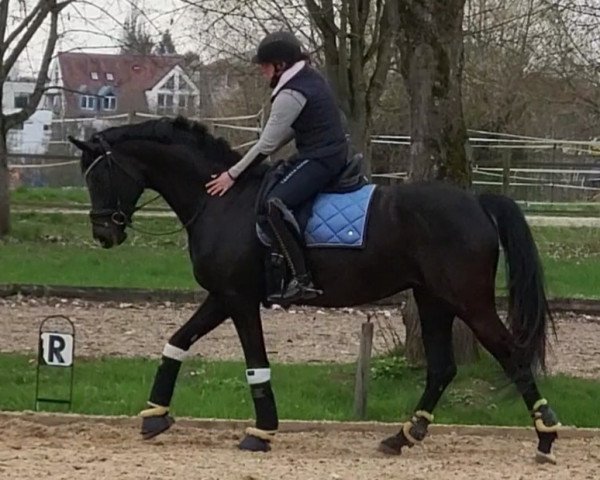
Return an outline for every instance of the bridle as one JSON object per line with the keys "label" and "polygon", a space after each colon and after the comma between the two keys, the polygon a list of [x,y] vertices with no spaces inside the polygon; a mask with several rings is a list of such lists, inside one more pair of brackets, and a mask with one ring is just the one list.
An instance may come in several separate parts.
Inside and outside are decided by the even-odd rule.
{"label": "bridle", "polygon": [[[205,202],[203,202],[191,218],[180,227],[171,231],[157,233],[142,230],[133,226],[132,217],[135,213],[158,199],[162,195],[157,195],[153,198],[134,208],[130,214],[125,213],[122,207],[121,198],[117,189],[115,190],[116,208],[90,209],[89,215],[92,225],[108,228],[111,223],[120,227],[127,227],[145,234],[158,236],[175,234],[189,227],[198,217],[204,208]],[[113,176],[114,166],[118,167],[138,185],[145,190],[145,184],[137,177],[115,159],[112,153],[111,147],[102,135],[96,135],[92,138],[97,140],[100,146],[102,154],[96,157],[85,171],[83,176],[86,183],[89,175],[94,168],[104,160],[107,162],[108,166],[110,188],[114,188]]]}

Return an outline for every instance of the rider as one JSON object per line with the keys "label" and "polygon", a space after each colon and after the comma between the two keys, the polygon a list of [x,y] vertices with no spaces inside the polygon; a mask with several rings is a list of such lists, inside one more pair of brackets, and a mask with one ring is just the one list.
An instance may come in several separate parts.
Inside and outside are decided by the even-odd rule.
{"label": "rider", "polygon": [[279,295],[268,299],[273,303],[312,299],[319,293],[314,287],[304,259],[302,240],[294,229],[284,220],[286,211],[295,209],[314,197],[342,171],[346,161],[348,148],[340,114],[333,93],[324,77],[308,64],[308,57],[302,50],[301,43],[289,32],[282,31],[269,34],[260,42],[253,63],[259,64],[263,75],[270,81],[272,106],[269,118],[259,140],[240,161],[206,185],[208,192],[212,195],[223,195],[249,166],[260,162],[294,138],[298,154],[288,163],[286,173],[270,192],[266,199],[267,221],[292,273],[292,279]]}

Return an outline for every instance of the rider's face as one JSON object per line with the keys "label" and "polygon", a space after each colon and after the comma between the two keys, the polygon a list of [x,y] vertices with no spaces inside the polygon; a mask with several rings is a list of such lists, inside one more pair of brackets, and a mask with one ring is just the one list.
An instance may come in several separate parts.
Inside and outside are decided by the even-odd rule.
{"label": "rider's face", "polygon": [[266,79],[270,81],[273,77],[275,74],[275,67],[273,64],[269,63],[264,63],[266,64],[260,64],[261,73]]}

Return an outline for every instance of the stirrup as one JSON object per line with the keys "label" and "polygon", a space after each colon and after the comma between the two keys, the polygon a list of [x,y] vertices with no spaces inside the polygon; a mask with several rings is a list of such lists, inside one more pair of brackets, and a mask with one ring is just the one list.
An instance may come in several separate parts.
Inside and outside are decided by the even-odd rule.
{"label": "stirrup", "polygon": [[[323,291],[316,288],[308,276],[301,277],[294,277],[282,291],[278,293],[269,296],[267,301],[274,303],[288,303],[295,302],[299,300],[309,300],[315,298],[323,293]],[[302,283],[303,279],[307,283]]]}

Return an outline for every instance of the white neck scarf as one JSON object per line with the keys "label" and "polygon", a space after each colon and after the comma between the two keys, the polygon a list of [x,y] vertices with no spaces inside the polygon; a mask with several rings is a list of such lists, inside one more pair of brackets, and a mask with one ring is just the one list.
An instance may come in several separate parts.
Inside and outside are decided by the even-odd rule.
{"label": "white neck scarf", "polygon": [[288,69],[281,75],[277,84],[272,93],[271,98],[275,97],[277,94],[285,85],[290,80],[301,71],[304,67],[306,63],[303,59],[302,61],[297,62]]}

